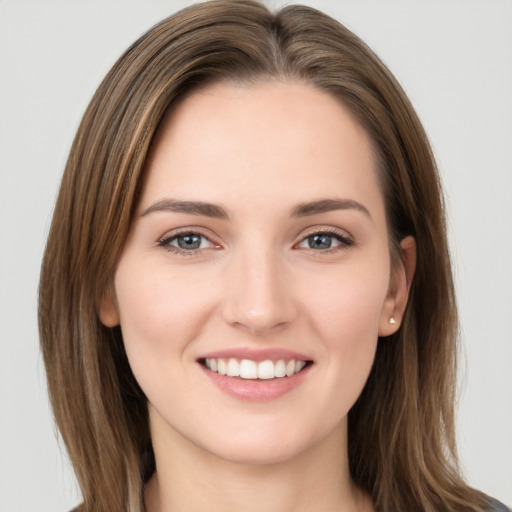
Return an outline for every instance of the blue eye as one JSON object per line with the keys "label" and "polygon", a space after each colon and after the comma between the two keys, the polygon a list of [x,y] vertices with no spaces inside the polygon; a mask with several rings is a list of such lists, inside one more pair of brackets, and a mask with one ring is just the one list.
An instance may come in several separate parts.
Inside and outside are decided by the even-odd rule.
{"label": "blue eye", "polygon": [[299,247],[317,250],[320,252],[332,250],[335,251],[353,245],[352,239],[351,240],[341,233],[336,231],[320,231],[309,235],[300,242]]}
{"label": "blue eye", "polygon": [[332,245],[333,241],[331,236],[324,234],[316,234],[314,235],[310,235],[307,239],[308,243],[311,248],[320,249],[329,249]]}
{"label": "blue eye", "polygon": [[179,248],[186,250],[193,249],[199,249],[201,245],[201,235],[190,233],[191,234],[186,234],[178,236],[175,239]]}
{"label": "blue eye", "polygon": [[[216,247],[208,238],[200,233],[191,231],[184,231],[184,232],[172,234],[161,239],[157,244],[171,252],[185,256],[192,256],[198,254],[204,250]],[[351,246],[354,242],[341,232],[330,230],[326,231],[320,231],[311,233],[300,242],[297,247],[305,249],[310,249],[318,253],[326,253],[335,252]]]}
{"label": "blue eye", "polygon": [[202,234],[194,232],[183,232],[166,237],[159,241],[159,245],[173,252],[174,252],[186,255],[193,255],[199,252],[203,249],[210,248],[213,244]]}

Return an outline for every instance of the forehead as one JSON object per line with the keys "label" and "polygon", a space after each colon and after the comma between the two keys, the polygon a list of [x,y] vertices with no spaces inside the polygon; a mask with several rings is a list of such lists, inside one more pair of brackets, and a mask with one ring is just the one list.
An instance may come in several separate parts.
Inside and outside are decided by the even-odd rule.
{"label": "forehead", "polygon": [[263,207],[278,203],[285,204],[315,197],[336,196],[382,203],[372,144],[365,130],[354,119],[347,107],[335,97],[308,84],[271,81],[254,84],[221,83],[191,94],[168,112],[155,135],[145,168],[146,175],[140,208],[147,207],[147,202],[167,195],[221,202],[244,203]]}

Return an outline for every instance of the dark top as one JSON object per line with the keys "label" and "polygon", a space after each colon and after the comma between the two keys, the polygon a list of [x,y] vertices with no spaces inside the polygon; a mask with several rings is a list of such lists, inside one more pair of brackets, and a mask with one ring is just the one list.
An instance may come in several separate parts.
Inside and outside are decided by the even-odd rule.
{"label": "dark top", "polygon": [[489,497],[489,502],[492,508],[489,509],[489,512],[512,512],[509,508],[499,501]]}

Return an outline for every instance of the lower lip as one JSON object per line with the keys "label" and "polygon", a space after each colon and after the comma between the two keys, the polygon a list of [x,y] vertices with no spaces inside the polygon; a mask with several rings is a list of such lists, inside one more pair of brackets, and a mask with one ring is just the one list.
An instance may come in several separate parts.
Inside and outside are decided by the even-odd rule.
{"label": "lower lip", "polygon": [[229,377],[212,371],[200,364],[201,368],[210,380],[225,393],[239,399],[254,401],[269,401],[280,397],[290,392],[301,384],[306,377],[312,366],[311,364],[302,369],[300,372],[289,377],[281,377],[267,380],[249,379],[243,379],[239,377]]}

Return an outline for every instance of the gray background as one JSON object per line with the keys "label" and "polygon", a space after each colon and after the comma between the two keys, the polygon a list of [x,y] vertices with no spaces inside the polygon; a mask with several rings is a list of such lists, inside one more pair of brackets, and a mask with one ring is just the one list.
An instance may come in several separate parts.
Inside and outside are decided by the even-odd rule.
{"label": "gray background", "polygon": [[[505,0],[385,0],[302,1],[334,15],[367,41],[396,74],[416,107],[431,138],[441,169],[448,199],[450,241],[454,259],[461,314],[463,346],[458,414],[459,442],[464,471],[470,483],[512,506],[512,28],[512,2]],[[40,261],[59,180],[77,124],[96,86],[121,52],[150,25],[190,2],[170,0],[75,1],[63,0],[0,0],[0,510],[6,512],[66,511],[80,499],[64,450],[59,447],[48,406],[36,324],[36,293]]]}

